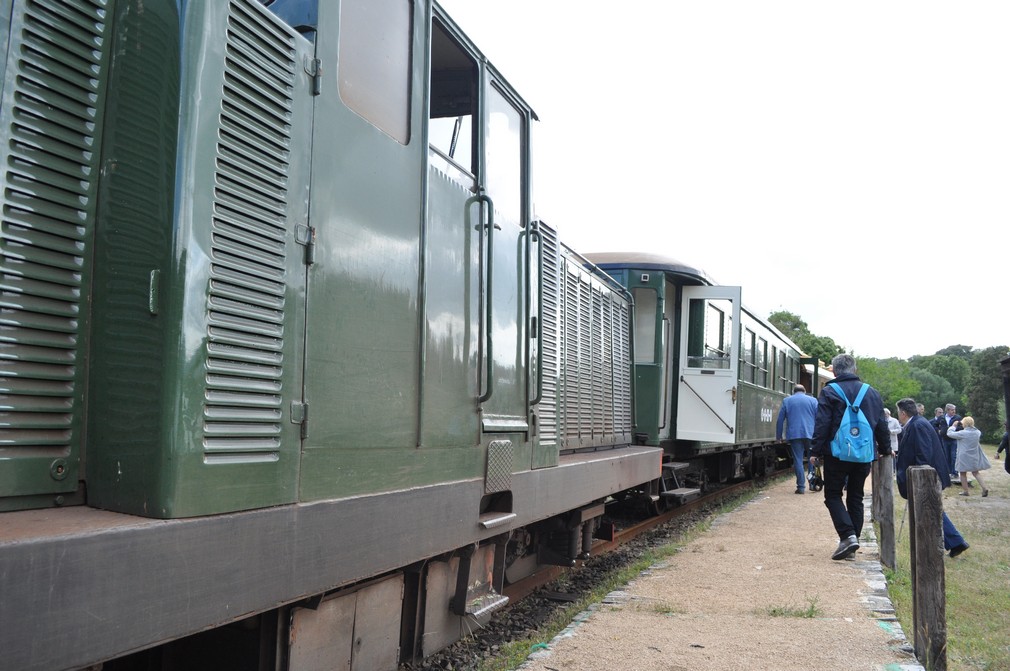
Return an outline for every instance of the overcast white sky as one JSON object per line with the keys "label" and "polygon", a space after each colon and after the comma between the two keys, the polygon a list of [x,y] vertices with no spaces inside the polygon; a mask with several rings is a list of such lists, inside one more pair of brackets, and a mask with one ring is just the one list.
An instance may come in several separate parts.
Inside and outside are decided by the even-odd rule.
{"label": "overcast white sky", "polygon": [[536,214],[559,229],[562,239],[580,252],[636,250],[662,253],[703,268],[720,284],[743,286],[744,303],[763,317],[780,308],[800,315],[816,335],[827,336],[858,356],[905,358],[960,343],[978,348],[1010,344],[1005,295],[1010,205],[1010,2],[758,0],[627,0],[621,3],[561,0],[444,0],[441,4],[539,114],[533,137]]}

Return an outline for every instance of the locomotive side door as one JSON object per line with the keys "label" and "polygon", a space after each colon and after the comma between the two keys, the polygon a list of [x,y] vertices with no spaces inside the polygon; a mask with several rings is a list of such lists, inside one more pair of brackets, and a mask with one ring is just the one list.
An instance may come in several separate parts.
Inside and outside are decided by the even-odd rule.
{"label": "locomotive side door", "polygon": [[724,287],[701,286],[683,288],[682,294],[679,373],[676,439],[723,443],[735,442],[736,407],[740,338],[739,334],[741,295],[741,287]]}
{"label": "locomotive side door", "polygon": [[416,447],[420,231],[426,151],[423,140],[424,96],[419,94],[418,63],[425,63],[426,14],[421,5],[394,0],[357,0],[338,3],[319,3],[315,63],[305,64],[319,74],[315,107],[309,228],[305,233],[307,264],[306,301],[305,408],[301,415],[303,434],[300,492],[302,501],[410,485],[410,470],[387,469],[390,450]]}
{"label": "locomotive side door", "polygon": [[529,430],[527,409],[526,290],[528,279],[527,183],[528,113],[498,80],[493,72],[488,72],[485,80],[484,117],[481,213],[482,251],[481,331],[482,335],[480,385],[481,428],[484,433],[524,433]]}

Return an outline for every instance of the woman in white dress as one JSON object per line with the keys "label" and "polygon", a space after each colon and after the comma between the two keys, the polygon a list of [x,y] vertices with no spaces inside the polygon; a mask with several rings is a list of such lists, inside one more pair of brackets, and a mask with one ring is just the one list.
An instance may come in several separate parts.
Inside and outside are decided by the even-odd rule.
{"label": "woman in white dress", "polygon": [[963,490],[960,496],[969,496],[967,473],[971,472],[982,488],[982,496],[987,497],[988,490],[979,475],[979,471],[988,469],[992,466],[982,451],[980,444],[981,432],[975,427],[974,418],[967,416],[952,424],[947,430],[947,436],[957,441],[957,450],[955,467],[960,475],[960,479]]}

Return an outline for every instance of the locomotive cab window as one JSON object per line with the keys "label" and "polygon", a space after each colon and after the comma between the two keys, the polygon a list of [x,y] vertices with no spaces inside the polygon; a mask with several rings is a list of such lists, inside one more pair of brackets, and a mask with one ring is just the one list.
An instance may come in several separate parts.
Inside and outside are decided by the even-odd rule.
{"label": "locomotive cab window", "polygon": [[499,214],[509,221],[519,223],[523,221],[523,178],[524,120],[523,115],[496,86],[492,86],[487,101],[489,111],[486,134],[486,185],[494,200],[495,207]]}
{"label": "locomotive cab window", "polygon": [[410,99],[413,4],[405,0],[342,0],[340,12],[340,35],[338,57],[339,96],[350,109],[403,145],[408,144],[410,129]]}
{"label": "locomotive cab window", "polygon": [[433,159],[441,158],[443,172],[460,177],[466,176],[470,187],[477,170],[474,160],[475,128],[478,75],[477,65],[473,58],[454,40],[446,32],[438,22],[434,22],[432,28],[430,113],[429,120],[429,145],[434,151]]}

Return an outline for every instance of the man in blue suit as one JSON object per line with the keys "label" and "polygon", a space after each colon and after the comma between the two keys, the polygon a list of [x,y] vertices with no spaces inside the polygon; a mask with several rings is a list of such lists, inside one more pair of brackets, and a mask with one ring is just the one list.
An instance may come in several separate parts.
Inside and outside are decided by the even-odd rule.
{"label": "man in blue suit", "polygon": [[954,425],[963,418],[956,413],[956,405],[947,403],[944,409],[944,416],[938,420],[938,432],[944,448],[949,467],[949,472],[951,476],[956,478],[958,474],[956,470],[956,465],[957,441],[951,438],[947,437],[947,431],[949,427]]}
{"label": "man in blue suit", "polygon": [[[902,426],[896,468],[896,474],[899,493],[902,497],[907,499],[907,468],[916,465],[930,465],[938,474],[943,489],[950,485],[947,458],[938,436],[930,422],[919,415],[914,399],[905,398],[897,402],[898,419]],[[970,547],[944,512],[942,516],[944,547],[952,558],[958,556]]]}
{"label": "man in blue suit", "polygon": [[804,457],[809,455],[817,407],[817,400],[807,395],[804,385],[796,384],[790,397],[785,398],[782,403],[778,414],[776,432],[776,440],[781,441],[783,437],[783,424],[787,426],[785,435],[790,445],[792,451],[797,482],[796,494],[804,494],[806,483],[804,467]]}

